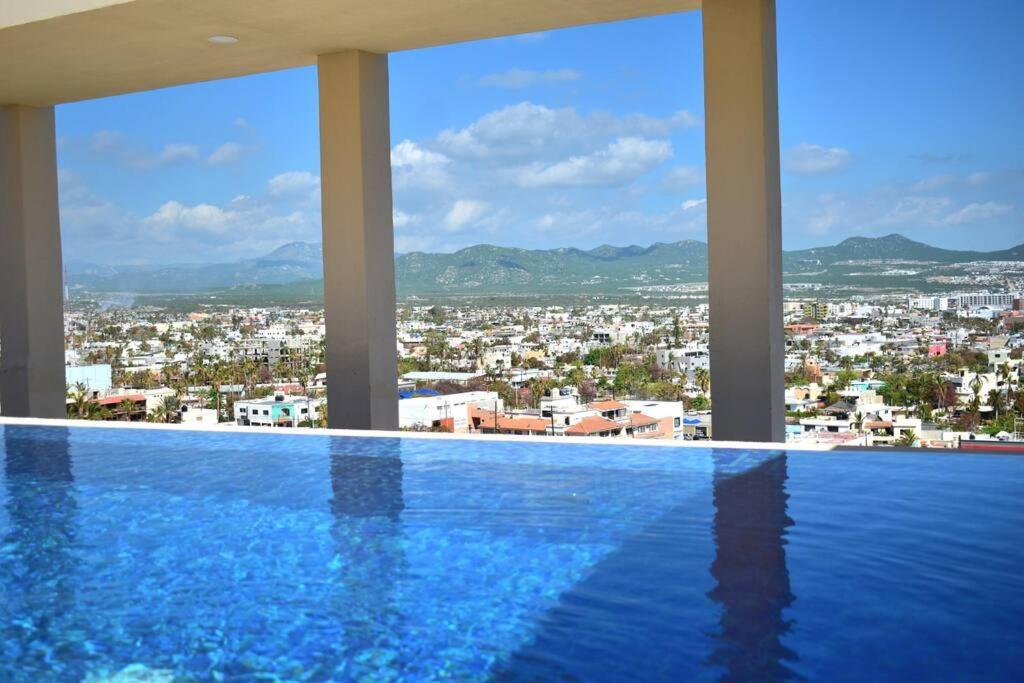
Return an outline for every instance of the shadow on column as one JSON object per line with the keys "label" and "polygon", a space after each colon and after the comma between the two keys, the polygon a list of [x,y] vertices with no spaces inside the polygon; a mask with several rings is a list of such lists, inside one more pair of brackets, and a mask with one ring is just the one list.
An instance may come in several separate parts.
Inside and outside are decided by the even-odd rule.
{"label": "shadow on column", "polygon": [[25,427],[8,425],[3,428],[4,464],[9,529],[1,541],[6,550],[0,556],[0,592],[4,597],[0,610],[2,629],[0,633],[7,657],[15,657],[17,668],[30,678],[32,670],[53,672],[53,661],[65,666],[80,656],[76,649],[80,644],[65,638],[73,628],[76,598],[73,575],[78,562],[75,555],[78,508],[66,428]]}
{"label": "shadow on column", "polygon": [[403,531],[400,516],[405,507],[403,492],[403,467],[399,439],[354,440],[343,438],[331,438],[330,455],[331,494],[330,507],[334,517],[332,532],[336,545],[336,559],[332,567],[344,589],[344,603],[338,607],[346,625],[342,653],[349,663],[349,674],[353,674],[352,666],[366,666],[372,676],[372,668],[386,662],[393,668],[402,666],[398,654],[401,646],[403,617],[398,600],[397,587],[407,570]]}
{"label": "shadow on column", "polygon": [[722,606],[718,632],[712,635],[718,642],[707,664],[725,669],[721,681],[779,681],[795,678],[786,663],[797,659],[796,655],[782,644],[782,637],[790,630],[792,622],[784,618],[783,612],[795,600],[790,588],[785,549],[785,532],[794,523],[787,513],[787,457],[783,455],[767,461],[741,474],[730,476],[716,474],[713,497],[715,510],[714,529],[716,556],[710,571],[718,585],[708,593],[708,598]]}

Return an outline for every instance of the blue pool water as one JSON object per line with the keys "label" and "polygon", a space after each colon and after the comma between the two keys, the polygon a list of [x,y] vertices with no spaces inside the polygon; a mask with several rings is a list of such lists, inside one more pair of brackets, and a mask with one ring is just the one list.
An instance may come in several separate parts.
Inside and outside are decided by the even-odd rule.
{"label": "blue pool water", "polygon": [[76,680],[504,680],[1020,680],[1024,665],[1024,458],[981,454],[812,453],[497,442],[7,426],[0,433],[0,681]]}

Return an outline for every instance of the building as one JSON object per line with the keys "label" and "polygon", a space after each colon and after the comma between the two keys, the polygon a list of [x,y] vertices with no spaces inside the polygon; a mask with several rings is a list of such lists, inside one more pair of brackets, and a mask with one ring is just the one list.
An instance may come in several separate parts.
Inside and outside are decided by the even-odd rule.
{"label": "building", "polygon": [[828,303],[813,301],[815,302],[805,302],[802,306],[802,314],[804,319],[822,323],[829,315]]}
{"label": "building", "polygon": [[237,349],[243,360],[254,362],[272,369],[284,362],[290,362],[293,358],[293,352],[285,339],[277,337],[254,337],[242,341]]}
{"label": "building", "polygon": [[290,396],[280,393],[265,398],[242,400],[234,402],[234,418],[237,425],[244,426],[282,427],[296,427],[315,424],[320,419],[320,409],[324,402],[323,399],[300,396]]}
{"label": "building", "polygon": [[700,369],[710,372],[710,355],[706,346],[694,343],[682,348],[660,348],[655,350],[655,360],[659,367],[671,372],[677,372],[685,376],[689,382],[693,382],[695,378],[695,373]]}
{"label": "building", "polygon": [[658,422],[657,433],[659,438],[672,439],[683,439],[684,429],[683,421],[685,417],[683,404],[678,401],[656,401],[634,400],[623,400],[630,415],[641,414]]}
{"label": "building", "polygon": [[495,392],[483,391],[472,391],[454,394],[422,396],[415,395],[399,400],[399,417],[401,429],[419,430],[433,430],[458,433],[468,432],[474,427],[471,417],[471,409],[476,408],[493,412],[504,410],[503,402]]}
{"label": "building", "polygon": [[980,292],[972,293],[960,294],[956,296],[956,307],[963,309],[968,309],[985,307],[999,309],[1008,309],[1012,307],[1015,299],[1019,298],[1019,294],[1011,293],[999,293]]}
{"label": "building", "polygon": [[[148,415],[146,395],[138,394],[123,394],[121,395],[111,395],[102,397],[90,398],[89,402],[95,405],[101,412],[101,419],[109,421],[144,421]],[[74,403],[70,401],[66,404],[69,416],[74,408]]]}
{"label": "building", "polygon": [[186,405],[182,405],[180,409],[180,423],[191,426],[214,427],[218,425],[219,421],[218,410],[211,408],[201,408],[194,406]]}
{"label": "building", "polygon": [[469,415],[474,430],[484,434],[541,435],[549,434],[549,421],[541,417],[522,414],[518,415],[507,415],[494,411],[474,406],[469,408]]}

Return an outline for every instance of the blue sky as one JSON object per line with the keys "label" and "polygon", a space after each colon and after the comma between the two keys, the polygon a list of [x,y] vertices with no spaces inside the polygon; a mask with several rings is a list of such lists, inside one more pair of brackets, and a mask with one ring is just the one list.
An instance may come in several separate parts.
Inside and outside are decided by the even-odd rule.
{"label": "blue sky", "polygon": [[[482,242],[533,248],[706,239],[700,13],[690,13],[393,54],[390,60],[396,251],[447,251]],[[1024,42],[1017,39],[1024,17],[1022,2],[777,0],[784,243],[789,249],[835,243],[849,236],[897,233],[952,248],[999,249],[1024,241]],[[316,69],[305,68],[60,106],[57,111],[62,222],[66,259],[99,262],[215,262],[260,255],[289,240],[320,241]]]}

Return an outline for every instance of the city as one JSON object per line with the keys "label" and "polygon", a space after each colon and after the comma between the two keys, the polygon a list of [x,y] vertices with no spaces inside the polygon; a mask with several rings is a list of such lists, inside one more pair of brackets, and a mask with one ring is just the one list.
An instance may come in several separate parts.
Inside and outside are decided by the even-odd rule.
{"label": "city", "polygon": [[[671,302],[499,306],[406,302],[397,311],[396,385],[401,430],[465,433],[701,440],[713,438],[707,303],[678,306]],[[1020,289],[1009,292],[950,293],[827,301],[801,295],[786,301],[786,441],[837,445],[959,448],[966,442],[1018,442],[1022,439],[1024,322]],[[260,308],[205,304],[184,313],[150,306],[101,308],[84,298],[67,312],[68,417],[85,419],[171,422],[198,427],[324,427],[327,423],[323,309],[298,307]],[[1024,263],[1007,262],[998,272],[1024,268]],[[967,284],[977,287],[994,283],[976,278]],[[1018,288],[1024,281],[1002,278]]]}

